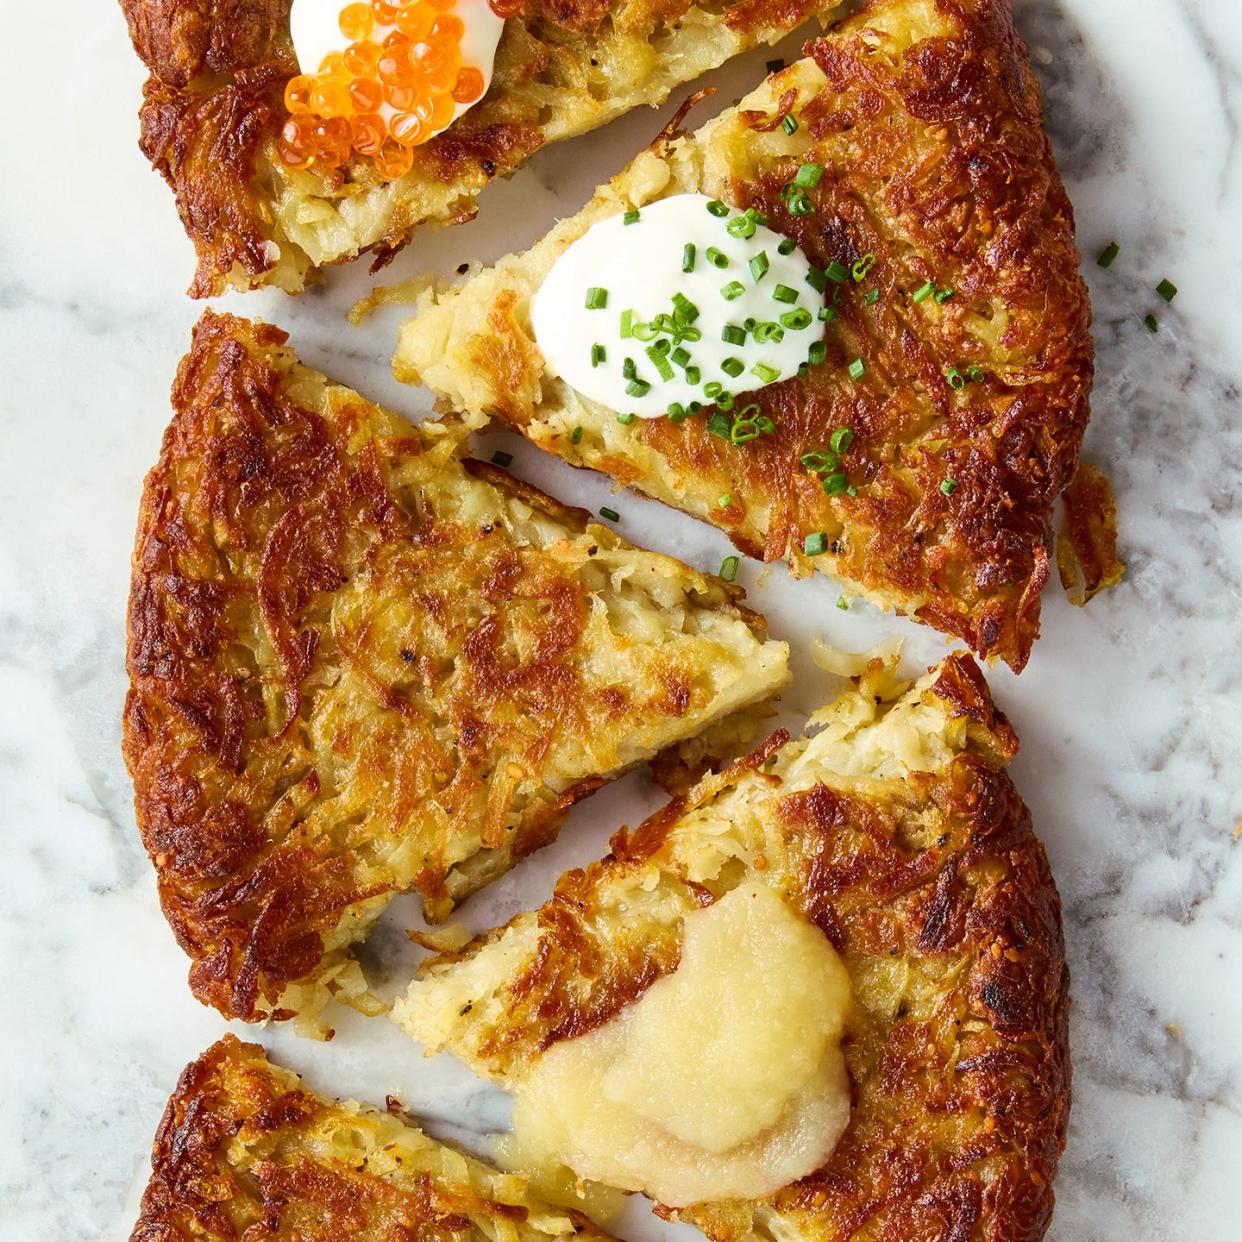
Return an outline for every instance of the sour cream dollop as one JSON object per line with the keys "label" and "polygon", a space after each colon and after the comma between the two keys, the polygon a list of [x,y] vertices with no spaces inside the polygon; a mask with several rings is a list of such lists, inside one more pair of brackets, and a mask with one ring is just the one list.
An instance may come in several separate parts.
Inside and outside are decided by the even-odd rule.
{"label": "sour cream dollop", "polygon": [[792,240],[767,227],[754,212],[739,212],[698,193],[672,196],[601,221],[564,251],[535,295],[531,311],[534,334],[549,369],[585,397],[622,413],[651,419],[692,406],[715,404],[725,394],[740,394],[792,377],[821,344],[824,278]]}
{"label": "sour cream dollop", "polygon": [[[290,33],[301,72],[310,75],[318,73],[326,57],[346,50],[351,42],[340,29],[344,10],[356,7],[339,0],[294,0],[290,14]],[[492,80],[496,52],[505,22],[495,13],[487,0],[454,0],[447,10],[431,9],[438,16],[441,12],[459,18],[465,29],[460,41],[461,65],[477,68],[482,76],[482,89],[477,98],[467,102],[457,102],[452,117],[429,134],[439,133],[486,95]],[[367,40],[380,45],[398,27],[381,22],[377,17]],[[386,98],[377,110],[386,122],[402,111]],[[392,7],[398,10],[405,6],[398,0]],[[422,7],[427,8],[426,0],[421,0]]]}

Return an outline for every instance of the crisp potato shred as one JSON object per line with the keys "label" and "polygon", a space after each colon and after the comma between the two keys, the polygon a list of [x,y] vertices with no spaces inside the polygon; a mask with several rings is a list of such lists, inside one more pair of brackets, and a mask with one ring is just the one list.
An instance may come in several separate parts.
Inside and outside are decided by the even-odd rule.
{"label": "crisp potato shred", "polygon": [[801,1240],[950,1238],[1031,1242],[1044,1236],[1052,1210],[1051,1186],[1068,1117],[1067,977],[1057,892],[1027,812],[1003,769],[1018,744],[970,656],[955,655],[911,687],[895,682],[892,660],[872,659],[849,690],[815,716],[812,736],[794,740],[779,732],[749,758],[704,781],[633,831],[621,830],[605,860],[562,876],[550,901],[459,949],[432,959],[394,1010],[394,1018],[430,1050],[450,1049],[486,1078],[512,1083],[547,1047],[605,1024],[678,964],[686,915],[748,881],[767,883],[827,936],[850,973],[854,1002],[843,1045],[854,1102],[848,1130],[824,1167],[762,1202],[716,1203],[663,1214],[695,1223],[717,1242],[780,1238]]}
{"label": "crisp potato shred", "polygon": [[397,1116],[351,1101],[329,1101],[308,1091],[298,1076],[267,1061],[262,1048],[227,1035],[184,1070],[158,1128],[152,1151],[152,1174],[130,1242],[235,1242],[240,1238],[295,1242],[339,1242],[343,1239],[419,1239],[428,1242],[544,1242],[575,1237],[594,1242],[606,1238],[580,1213],[550,1206],[531,1195],[523,1178],[499,1172],[431,1138]]}
{"label": "crisp potato shred", "polygon": [[[1043,129],[1039,94],[1006,0],[873,0],[731,110],[693,134],[664,137],[530,251],[504,259],[449,291],[427,290],[401,335],[393,364],[399,378],[433,387],[452,408],[493,415],[572,464],[590,466],[725,530],[740,550],[770,562],[785,558],[798,576],[820,569],[845,578],[869,599],[965,640],[979,654],[1023,668],[1039,630],[1039,594],[1049,578],[1052,505],[1073,474],[1087,420],[1093,361],[1087,294],[1079,273],[1072,214]],[[604,217],[691,190],[760,210],[822,269],[834,263],[860,275],[837,288],[838,316],[825,327],[826,359],[806,374],[743,396],[774,421],[776,432],[739,447],[708,432],[706,418],[640,420],[628,426],[548,372],[530,327],[530,300],[562,252]],[[828,494],[800,457],[826,448],[842,426],[854,434],[841,463],[858,495]],[[780,191],[808,160],[824,167],[809,214],[794,216]],[[810,534],[824,536],[824,554],[804,554]],[[799,122],[793,135],[772,121],[791,111]]]}
{"label": "crisp potato shred", "polygon": [[143,839],[156,867],[163,909],[193,963],[189,979],[197,996],[229,1016],[250,1020],[315,1013],[330,991],[372,1013],[377,1007],[348,952],[396,893],[416,889],[431,920],[553,838],[568,807],[613,777],[777,691],[788,677],[786,644],[765,641],[763,620],[739,605],[737,589],[665,556],[647,552],[493,467],[466,458],[467,423],[416,427],[299,364],[278,329],[207,313],[173,387],[175,415],[145,486],[133,564],[124,742]]}
{"label": "crisp potato shred", "polygon": [[415,228],[426,223],[453,224],[474,218],[476,197],[491,180],[510,175],[542,146],[588,132],[638,106],[662,104],[672,90],[749,48],[777,41],[815,14],[825,17],[841,5],[838,0],[531,0],[506,22],[487,96],[448,128],[416,151],[414,167],[397,181],[383,182],[365,160],[341,170],[293,170],[282,164],[275,146],[285,114],[283,88],[299,70],[288,30],[289,0],[121,0],[136,51],[150,70],[141,113],[141,149],[172,189],[199,262],[190,294],[202,297],[269,284],[298,293],[314,269],[372,251],[379,267],[406,244]]}

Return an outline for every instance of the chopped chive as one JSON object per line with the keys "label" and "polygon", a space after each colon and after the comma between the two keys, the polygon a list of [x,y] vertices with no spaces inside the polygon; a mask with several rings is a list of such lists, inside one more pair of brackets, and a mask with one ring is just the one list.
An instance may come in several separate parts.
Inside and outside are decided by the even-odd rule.
{"label": "chopped chive", "polygon": [[630,381],[627,385],[625,391],[629,395],[635,397],[644,397],[650,390],[651,384],[641,379],[635,378]]}
{"label": "chopped chive", "polygon": [[809,363],[805,361],[798,365],[796,373],[799,378],[805,378],[809,373]]}
{"label": "chopped chive", "polygon": [[714,266],[721,269],[728,267],[730,261],[728,257],[716,247],[708,247],[705,253],[707,260]]}
{"label": "chopped chive", "polygon": [[799,296],[798,292],[794,289],[782,283],[778,283],[772,293],[773,299],[788,304],[796,302]]}
{"label": "chopped chive", "polygon": [[717,411],[708,418],[706,426],[709,433],[725,439],[729,438],[732,427],[731,421],[727,415]]}
{"label": "chopped chive", "polygon": [[763,363],[756,363],[751,369],[751,373],[761,380],[762,383],[767,384],[776,381],[780,374],[779,370]]}
{"label": "chopped chive", "polygon": [[810,312],[804,308],[798,308],[792,311],[781,313],[780,322],[784,327],[794,330],[802,330],[810,326],[813,320]]}
{"label": "chopped chive", "polygon": [[728,214],[728,209],[726,205],[719,200],[712,200],[706,204],[706,210],[715,217],[721,218]]}
{"label": "chopped chive", "polygon": [[692,365],[685,368],[685,376],[686,382],[692,386],[696,386],[700,383],[701,377],[701,372],[698,366]]}
{"label": "chopped chive", "polygon": [[944,304],[951,300],[955,295],[956,291],[953,287],[937,290],[935,295],[935,299],[938,304]]}
{"label": "chopped chive", "polygon": [[813,189],[817,187],[822,177],[824,170],[822,165],[812,162],[808,162],[801,165],[793,180],[793,184],[802,189]]}
{"label": "chopped chive", "polygon": [[783,118],[781,124],[782,129],[787,135],[791,135],[797,132],[799,124],[795,117],[790,113]]}
{"label": "chopped chive", "polygon": [[674,316],[679,322],[690,324],[699,316],[700,311],[696,304],[679,291],[672,296],[675,309]]}
{"label": "chopped chive", "polygon": [[788,204],[789,210],[795,217],[805,217],[811,213],[814,205],[809,196],[804,192],[800,191],[790,197]]}
{"label": "chopped chive", "polygon": [[601,309],[607,306],[608,293],[606,289],[601,287],[590,287],[587,291],[585,301],[585,305],[586,309]]}
{"label": "chopped chive", "polygon": [[853,264],[851,271],[853,278],[856,283],[860,283],[864,279],[876,262],[876,257],[873,253],[869,252]]}
{"label": "chopped chive", "polygon": [[1159,332],[1159,323],[1155,315],[1149,313],[1144,320],[1145,325],[1150,333],[1155,334]]}
{"label": "chopped chive", "polygon": [[825,270],[825,274],[828,280],[837,284],[842,284],[849,278],[849,271],[843,264],[836,260],[832,260]]}
{"label": "chopped chive", "polygon": [[[673,377],[673,369],[664,352],[654,346],[649,346],[645,352],[655,368],[661,380],[668,381]],[[665,346],[667,351],[667,342],[663,342]]]}
{"label": "chopped chive", "polygon": [[720,571],[718,576],[724,581],[730,583],[735,581],[739,569],[740,561],[739,556],[733,555],[724,558],[721,565]]}
{"label": "chopped chive", "polygon": [[780,325],[771,320],[756,324],[753,330],[753,334],[757,343],[779,342],[783,340],[784,332]]}
{"label": "chopped chive", "polygon": [[804,553],[809,556],[820,556],[827,550],[828,542],[826,534],[822,532],[815,532],[806,536],[804,543]]}
{"label": "chopped chive", "polygon": [[852,497],[856,497],[858,494],[858,488],[851,484],[846,490],[846,494]]}
{"label": "chopped chive", "polygon": [[758,426],[761,433],[766,435],[771,434],[775,431],[775,424],[769,417],[760,415],[756,420]]}
{"label": "chopped chive", "polygon": [[844,611],[849,609],[849,604],[844,595],[840,595],[836,603],[837,608]]}
{"label": "chopped chive", "polygon": [[620,329],[619,334],[622,339],[627,339],[633,336],[633,328],[635,313],[632,309],[623,310],[620,317]]}
{"label": "chopped chive", "polygon": [[761,251],[749,260],[749,268],[753,282],[757,283],[769,270],[770,264],[765,251]]}
{"label": "chopped chive", "polygon": [[729,507],[733,502],[733,498],[730,493],[726,493],[717,498],[717,503],[718,507],[725,508]]}
{"label": "chopped chive", "polygon": [[864,298],[865,305],[872,305],[879,301],[881,295],[879,288],[873,288],[867,292]]}
{"label": "chopped chive", "polygon": [[967,370],[967,379],[972,382],[982,383],[987,377],[987,373],[975,364],[971,364]]}
{"label": "chopped chive", "polygon": [[861,358],[857,358],[849,364],[848,373],[851,380],[857,381],[863,377],[865,373],[865,364]]}
{"label": "chopped chive", "polygon": [[945,378],[953,389],[960,390],[964,388],[967,382],[955,366],[950,366],[945,369]]}
{"label": "chopped chive", "polygon": [[580,425],[575,427],[571,435],[571,443],[576,445],[581,442],[583,435],[583,429]]}
{"label": "chopped chive", "polygon": [[637,417],[635,413],[631,412],[617,414],[617,421],[623,425],[629,425],[633,423]]}
{"label": "chopped chive", "polygon": [[920,304],[935,293],[935,287],[934,283],[929,281],[919,288],[912,296],[912,300],[914,304]]}
{"label": "chopped chive", "polygon": [[702,403],[696,400],[692,400],[687,404],[687,409],[690,414],[697,414],[701,412],[703,408]]}
{"label": "chopped chive", "polygon": [[940,491],[946,496],[951,496],[956,489],[957,485],[954,479],[949,478],[944,480],[940,485]]}
{"label": "chopped chive", "polygon": [[606,350],[604,345],[600,343],[594,343],[591,347],[591,351],[590,355],[592,368],[597,367],[606,360]]}
{"label": "chopped chive", "polygon": [[1166,278],[1161,280],[1156,290],[1159,296],[1167,303],[1171,303],[1176,297],[1178,293],[1178,287]]}
{"label": "chopped chive", "polygon": [[736,445],[747,443],[758,438],[761,432],[758,422],[752,418],[739,417],[733,424],[730,433],[731,441]]}
{"label": "chopped chive", "polygon": [[619,521],[620,515],[617,511],[608,507],[602,507],[599,511],[601,517],[611,521]]}
{"label": "chopped chive", "polygon": [[687,413],[686,408],[679,403],[673,403],[668,407],[667,414],[670,422],[679,423],[687,417]]}
{"label": "chopped chive", "polygon": [[734,394],[723,390],[720,395],[715,399],[715,403],[718,409],[727,412],[732,410],[735,402]]}
{"label": "chopped chive", "polygon": [[704,395],[713,400],[719,398],[724,392],[723,385],[718,381],[712,380],[703,386]]}
{"label": "chopped chive", "polygon": [[627,357],[623,360],[622,370],[622,374],[625,379],[631,380],[637,377],[636,365],[633,358]]}
{"label": "chopped chive", "polygon": [[837,457],[832,453],[822,450],[811,450],[802,454],[799,459],[800,463],[803,467],[816,473],[825,473],[835,470],[839,463]]}
{"label": "chopped chive", "polygon": [[744,369],[744,363],[739,359],[735,357],[728,357],[721,362],[720,368],[723,372],[730,376],[735,378],[741,374]]}
{"label": "chopped chive", "polygon": [[821,340],[810,343],[812,344],[808,347],[807,360],[809,363],[818,365],[824,362],[827,356],[827,343]]}
{"label": "chopped chive", "polygon": [[648,354],[652,350],[661,355],[667,355],[670,350],[670,341],[662,338],[657,340],[648,349]]}
{"label": "chopped chive", "polygon": [[734,345],[744,345],[746,340],[746,331],[738,326],[730,324],[726,324],[723,328],[721,334],[721,339],[727,343]]}
{"label": "chopped chive", "polygon": [[822,322],[831,322],[838,317],[838,311],[836,307],[831,305],[826,305],[819,308],[817,315],[818,319]]}
{"label": "chopped chive", "polygon": [[823,480],[823,487],[826,495],[833,496],[846,492],[849,486],[848,476],[843,472],[837,471],[826,476]]}
{"label": "chopped chive", "polygon": [[640,213],[638,209],[628,209],[623,216],[623,224],[630,225],[639,221],[640,217]]}
{"label": "chopped chive", "polygon": [[796,248],[797,243],[792,237],[785,237],[780,242],[778,246],[778,253],[785,256],[792,254]]}
{"label": "chopped chive", "polygon": [[491,458],[492,463],[504,468],[510,466],[513,460],[512,454],[504,451],[496,451]]}
{"label": "chopped chive", "polygon": [[1120,247],[1116,242],[1112,242],[1102,251],[1097,259],[1097,265],[1103,269],[1109,269],[1120,253]]}
{"label": "chopped chive", "polygon": [[677,348],[673,349],[670,355],[671,361],[678,366],[685,367],[689,362],[691,356],[689,352],[682,347],[678,346]]}
{"label": "chopped chive", "polygon": [[729,301],[735,300],[739,297],[743,296],[745,292],[745,288],[740,282],[733,280],[722,286],[720,291],[722,296]]}
{"label": "chopped chive", "polygon": [[825,291],[828,279],[828,275],[824,270],[811,266],[806,277],[806,283],[812,287],[815,291],[822,294]]}
{"label": "chopped chive", "polygon": [[726,231],[735,238],[748,239],[754,236],[756,229],[755,219],[750,214],[742,214],[731,219],[726,226]]}
{"label": "chopped chive", "polygon": [[832,452],[839,455],[848,450],[854,439],[854,433],[850,428],[842,426],[837,428],[833,433],[829,441]]}
{"label": "chopped chive", "polygon": [[682,267],[682,271],[686,273],[692,272],[695,266],[697,249],[694,243],[686,243],[683,248]]}

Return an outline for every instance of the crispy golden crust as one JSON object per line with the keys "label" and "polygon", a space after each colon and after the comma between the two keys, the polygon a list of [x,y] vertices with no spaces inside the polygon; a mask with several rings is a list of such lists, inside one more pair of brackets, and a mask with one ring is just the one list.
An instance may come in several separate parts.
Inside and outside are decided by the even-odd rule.
{"label": "crispy golden crust", "polygon": [[1072,604],[1083,606],[1102,591],[1118,584],[1124,576],[1126,567],[1119,557],[1116,503],[1108,476],[1086,463],[1082,463],[1064,494],[1064,519],[1057,541],[1057,559],[1060,581]]}
{"label": "crispy golden crust", "polygon": [[130,1242],[230,1242],[287,1239],[291,1242],[338,1242],[349,1236],[380,1242],[444,1242],[464,1238],[476,1242],[536,1242],[550,1238],[605,1238],[583,1216],[530,1198],[521,1179],[499,1173],[426,1137],[420,1130],[378,1110],[348,1102],[330,1102],[305,1090],[297,1075],[268,1063],[262,1048],[227,1035],[183,1071],[158,1128],[152,1151],[152,1174]]}
{"label": "crispy golden crust", "polygon": [[[726,1202],[663,1214],[693,1222],[719,1242],[776,1237],[815,1241],[949,1239],[959,1242],[1035,1242],[1044,1235],[1053,1208],[1052,1181],[1063,1144],[1069,1108],[1068,985],[1057,892],[1027,811],[1002,768],[1017,744],[970,657],[954,656],[905,707],[902,728],[942,729],[952,752],[930,770],[894,770],[883,753],[860,770],[846,771],[867,742],[866,728],[846,735],[846,752],[776,736],[748,760],[702,784],[633,831],[618,833],[606,860],[563,876],[547,905],[454,954],[432,961],[398,1013],[402,1024],[435,1047],[445,1043],[485,1074],[505,1079],[550,1045],[605,1022],[679,961],[681,919],[696,906],[714,901],[748,873],[772,885],[832,941],[851,976],[856,1004],[843,1047],[852,1084],[853,1112],[848,1130],[826,1166],[762,1203]],[[469,990],[470,1018],[436,1013],[464,993],[440,991],[457,978]],[[871,686],[823,716],[827,722],[865,713]],[[500,940],[512,955],[494,977],[479,965]]]}
{"label": "crispy golden crust", "polygon": [[160,900],[180,943],[193,959],[190,984],[201,1000],[234,1017],[289,1016],[317,999],[288,985],[311,979],[357,990],[357,976],[344,971],[348,949],[396,892],[416,888],[433,918],[552,838],[568,806],[620,772],[779,687],[785,676],[785,645],[763,642],[761,619],[736,605],[731,589],[670,559],[644,552],[496,468],[461,460],[466,428],[414,427],[297,364],[277,329],[208,313],[199,324],[172,393],[176,414],[145,486],[133,563],[124,741],[143,839],[159,874]]}
{"label": "crispy golden crust", "polygon": [[285,117],[283,86],[299,70],[288,34],[289,0],[121,0],[135,49],[150,70],[141,115],[141,149],[174,190],[182,221],[198,252],[198,269],[189,293],[198,297],[271,283],[296,293],[313,267],[373,251],[381,265],[406,243],[414,228],[428,220],[454,224],[475,215],[474,198],[494,177],[510,175],[544,144],[584,132],[640,104],[659,104],[674,87],[758,42],[777,40],[815,13],[836,7],[837,0],[739,0],[727,8],[685,0],[626,0],[621,5],[592,0],[540,0],[507,22],[488,96],[444,132],[419,149],[413,171],[390,187],[377,182],[369,166],[358,165],[341,174],[292,173],[280,163],[274,144]]}
{"label": "crispy golden crust", "polygon": [[[457,408],[493,413],[572,463],[594,467],[723,528],[743,552],[770,561],[786,558],[799,575],[819,567],[847,577],[883,606],[898,608],[1021,670],[1039,631],[1039,595],[1049,576],[1050,522],[1054,500],[1072,476],[1087,420],[1093,360],[1086,289],[1079,276],[1072,213],[1043,130],[1039,94],[1005,0],[873,0],[862,12],[807,48],[812,58],[778,73],[737,110],[693,135],[659,143],[535,250],[476,277],[410,322],[394,360],[399,376],[437,386]],[[875,258],[866,275],[837,291],[839,315],[825,330],[828,358],[805,376],[745,395],[774,420],[776,433],[738,447],[707,432],[705,419],[640,421],[622,430],[547,374],[530,332],[529,298],[558,254],[596,220],[647,200],[697,189],[761,211],[820,267]],[[825,447],[839,426],[855,433],[842,465],[859,494],[828,496],[799,456]],[[780,191],[808,159],[825,167],[808,216],[794,216]],[[828,554],[808,559],[802,545],[812,531],[828,536]],[[955,293],[949,302],[914,295],[928,283]],[[792,109],[801,125],[792,138],[773,123]],[[847,373],[854,358],[866,366],[858,382]],[[973,366],[984,377],[955,387]],[[420,340],[437,342],[435,358],[420,349]]]}

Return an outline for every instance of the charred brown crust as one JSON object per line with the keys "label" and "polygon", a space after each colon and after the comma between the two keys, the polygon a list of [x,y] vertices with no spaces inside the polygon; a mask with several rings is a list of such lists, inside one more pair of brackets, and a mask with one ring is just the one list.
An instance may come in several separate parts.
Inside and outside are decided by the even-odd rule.
{"label": "charred brown crust", "polygon": [[[299,252],[299,263],[287,279],[291,292],[300,289],[309,262],[275,224],[275,207],[283,177],[275,144],[285,118],[284,85],[299,71],[289,35],[289,0],[120,0],[135,50],[150,71],[141,112],[141,150],[173,190],[182,222],[199,258],[190,296],[217,296],[231,284],[252,287],[267,282],[284,248]],[[694,0],[627,0],[622,6],[595,0],[531,0],[510,18],[509,42],[517,48],[512,67],[498,74],[487,99],[418,150],[414,173],[425,180],[455,186],[458,192],[428,217],[397,204],[381,236],[363,247],[381,268],[407,243],[414,229],[429,219],[458,224],[475,215],[474,198],[493,178],[511,175],[548,139],[544,90],[549,83],[580,93],[594,43],[604,23],[653,37],[678,24]],[[819,7],[813,0],[739,0],[721,19],[738,35],[752,41],[766,32],[793,29]],[[375,184],[371,170],[360,165],[343,174],[364,189]],[[325,195],[341,189],[342,173],[320,177]],[[594,108],[599,101],[587,92],[583,104]],[[356,257],[352,251],[332,259],[337,262]]]}
{"label": "charred brown crust", "polygon": [[[497,873],[552,839],[569,808],[635,759],[596,744],[599,770],[578,759],[560,775],[554,765],[579,749],[573,738],[624,737],[651,725],[684,737],[715,693],[695,660],[722,666],[719,646],[654,647],[624,687],[587,673],[594,588],[583,578],[601,539],[628,554],[641,554],[610,533],[586,531],[587,517],[490,465],[459,460],[459,442],[439,439],[322,380],[293,366],[279,329],[208,313],[200,322],[173,389],[174,417],[144,488],[132,568],[124,747],[142,839],[157,870],[161,905],[191,965],[194,994],[226,1015],[252,1021],[271,1013],[286,985],[313,976],[329,948],[341,956],[395,892],[416,888],[433,918],[443,917],[462,894],[457,870],[479,856]],[[687,605],[721,609],[760,639],[763,625],[687,569]],[[558,522],[555,546],[544,552],[511,529],[516,500]]]}
{"label": "charred brown crust", "polygon": [[[226,1035],[184,1070],[162,1116],[152,1148],[152,1172],[130,1242],[237,1242],[241,1239],[286,1239],[290,1242],[340,1242],[341,1238],[425,1239],[431,1242],[489,1238],[488,1225],[500,1219],[523,1226],[531,1213],[525,1205],[487,1197],[464,1173],[440,1176],[401,1167],[410,1154],[384,1160],[408,1134],[416,1153],[428,1146],[421,1133],[380,1117],[379,1110],[340,1105],[306,1091],[296,1076],[271,1064],[260,1047]],[[574,1236],[602,1237],[580,1214],[556,1209],[572,1223]],[[375,1157],[388,1171],[376,1172],[369,1162]]]}
{"label": "charred brown crust", "polygon": [[695,902],[710,903],[720,895],[719,881],[694,884],[675,845],[680,819],[746,779],[770,780],[782,847],[764,863],[787,900],[821,929],[841,954],[855,986],[855,1009],[843,1047],[852,1082],[854,1106],[850,1126],[826,1166],[763,1203],[723,1203],[660,1213],[696,1224],[717,1242],[738,1242],[755,1234],[828,1242],[863,1236],[900,1242],[916,1238],[979,1242],[1039,1242],[1053,1208],[1052,1182],[1064,1143],[1069,1109],[1068,979],[1057,890],[1028,811],[1002,767],[1018,744],[970,656],[950,656],[932,690],[956,714],[995,734],[987,745],[970,745],[938,773],[911,772],[881,793],[846,792],[822,783],[784,795],[766,760],[789,739],[778,734],[753,756],[613,840],[611,855],[587,869],[568,872],[538,914],[538,954],[506,992],[504,1028],[483,1035],[477,1053],[489,1066],[518,1066],[548,1046],[604,1023],[679,961],[678,925],[618,927],[597,893],[610,880],[657,865],[670,894],[683,885]]}

